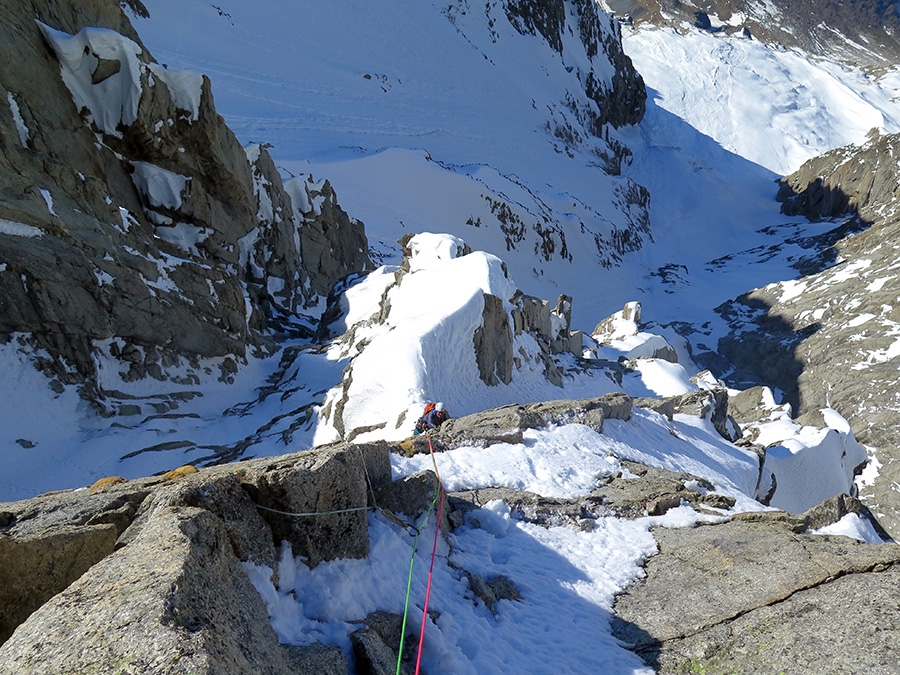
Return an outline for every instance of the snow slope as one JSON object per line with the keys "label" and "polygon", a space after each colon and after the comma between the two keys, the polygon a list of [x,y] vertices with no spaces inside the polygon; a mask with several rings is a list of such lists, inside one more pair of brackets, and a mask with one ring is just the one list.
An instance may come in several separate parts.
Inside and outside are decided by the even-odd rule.
{"label": "snow slope", "polygon": [[[796,277],[789,263],[803,252],[784,235],[815,234],[830,226],[786,219],[772,200],[778,175],[832,146],[861,141],[871,126],[897,131],[896,72],[877,80],[793,53],[767,50],[757,42],[668,30],[625,33],[625,45],[651,90],[644,122],[609,133],[634,153],[618,177],[599,169],[593,140],[565,147],[551,125],[571,121],[564,96],[577,88],[572,69],[588,66],[578,48],[568,41],[561,57],[536,37],[516,34],[491,2],[485,10],[418,0],[390,3],[318,2],[147,0],[151,19],[133,19],[142,39],[165,67],[209,74],[218,109],[244,143],[266,142],[284,175],[330,179],[345,210],[366,223],[374,255],[386,266],[348,288],[339,325],[355,332],[322,348],[294,340],[271,359],[250,359],[231,384],[221,383],[214,361],[184,370],[189,385],[123,382],[113,359],[101,363],[105,388],[132,393],[139,413],[102,420],[86,409],[73,390],[51,391],[15,338],[0,347],[6,385],[0,391],[0,499],[18,499],[51,489],[84,486],[105,475],[137,476],[217,457],[273,455],[335,439],[337,430],[319,405],[338,401],[346,372],[354,374],[343,409],[354,427],[383,425],[365,437],[403,438],[425,399],[441,398],[455,416],[507,403],[627,391],[635,395],[671,395],[705,386],[668,324],[679,321],[700,328],[690,340],[714,345],[719,327],[712,307],[751,288]],[[427,628],[423,666],[427,672],[650,672],[609,634],[613,596],[641,575],[641,562],[656,551],[650,526],[686,526],[705,518],[687,507],[631,522],[602,518],[590,532],[517,523],[501,503],[477,511],[452,537],[452,551],[440,542],[431,607],[440,614]],[[636,411],[630,422],[610,421],[602,435],[577,425],[528,432],[522,444],[459,449],[436,460],[449,490],[501,485],[571,499],[587,493],[625,459],[696,474],[737,500],[736,511],[765,508],[755,500],[758,467],[755,456],[723,440],[706,420]],[[486,290],[507,300],[515,288],[552,301],[560,292],[574,296],[573,327],[587,330],[631,301],[640,301],[650,328],[623,333],[596,354],[614,361],[665,337],[682,355],[681,365],[645,358],[620,384],[568,357],[563,388],[552,385],[533,367],[537,346],[520,336],[523,363],[509,386],[488,387],[478,377],[469,348]],[[311,570],[284,549],[276,589],[265,569],[248,567],[282,641],[300,644],[321,640],[348,648],[353,623],[375,609],[401,611],[412,542],[407,532],[374,514],[370,520],[372,551],[366,561],[330,561]],[[785,508],[801,510],[853,482],[847,470],[864,455],[843,420],[828,412],[829,430],[815,430],[794,424],[772,398],[772,421],[760,428],[768,443],[781,443],[773,466]],[[495,615],[479,602],[450,562],[487,577],[502,573],[516,581],[524,602],[501,601]],[[650,227],[641,248],[614,260],[594,242],[645,219]],[[411,597],[421,612],[431,535],[425,526],[417,555]],[[400,260],[399,236],[418,232],[411,272],[393,287]],[[826,531],[877,542],[867,522],[849,518]],[[503,202],[524,226],[521,238],[501,228],[496,212]],[[396,478],[431,466],[428,458],[393,458]],[[385,324],[367,324],[390,287],[391,311]],[[637,185],[649,190],[649,205],[635,206]],[[174,413],[153,413],[148,401],[160,406],[177,401]],[[476,252],[455,255],[463,240]]]}
{"label": "snow slope", "polygon": [[[789,52],[769,51],[755,41],[668,30],[624,31],[624,44],[647,81],[651,96],[643,123],[609,132],[634,152],[622,178],[604,174],[587,144],[564,153],[544,125],[567,114],[561,102],[577,85],[568,67],[586,68],[585,55],[568,42],[561,57],[536,36],[517,34],[495,6],[489,13],[450,11],[440,3],[401,2],[384,8],[357,2],[327,4],[301,2],[288,11],[276,2],[211,4],[152,0],[149,19],[133,19],[142,38],[165,68],[204,72],[212,78],[217,107],[244,141],[273,141],[271,152],[286,175],[306,173],[331,180],[345,209],[365,221],[375,256],[389,266],[356,289],[348,325],[377,311],[381,281],[400,261],[397,237],[408,232],[449,232],[467,242],[483,260],[502,259],[512,284],[527,293],[553,301],[561,291],[574,297],[573,326],[586,331],[630,301],[640,300],[647,325],[681,351],[685,372],[661,380],[660,364],[648,365],[623,387],[637,394],[669,394],[695,387],[685,349],[668,324],[694,325],[693,349],[714,346],[722,326],[711,308],[751,288],[796,277],[789,263],[805,251],[783,239],[822,232],[830,224],[798,222],[782,216],[772,198],[776,174],[835,144],[859,140],[871,123],[893,131],[898,117],[895,72],[876,80]],[[179,395],[176,414],[160,415],[144,402],[136,416],[96,419],[70,394],[47,391],[28,365],[37,355],[23,353],[13,341],[3,348],[5,364],[28,386],[3,389],[4,411],[43,410],[50,424],[28,424],[11,412],[4,430],[4,498],[24,497],[41,490],[81,485],[111,473],[129,476],[222,457],[276,454],[334,436],[334,430],[318,423],[317,405],[338,382],[350,355],[337,347],[324,354],[301,344],[289,362],[251,360],[231,387],[218,384],[214,362],[191,371],[197,387],[122,383],[112,359],[103,371],[110,387],[149,399]],[[436,355],[458,347],[479,309],[472,295],[457,301],[456,326],[437,342],[429,337],[407,347],[416,359],[430,361],[429,374],[392,385],[378,366],[364,379],[365,358],[356,367],[354,414],[399,436],[410,426],[405,422],[426,398],[445,397],[455,415],[509,402],[602,394],[610,384],[591,373],[567,380],[562,391],[522,372],[511,387],[489,388],[442,365]],[[616,264],[601,260],[591,233],[628,225],[622,195],[636,184],[649,189],[650,240]],[[520,215],[527,234],[520,242],[501,230],[491,209],[495,199]],[[467,271],[434,273],[431,289],[405,292],[445,295]],[[287,393],[276,397],[259,386],[272,380]],[[390,412],[371,400],[390,391]],[[528,225],[550,222],[545,238]],[[446,322],[438,311],[428,320],[438,327]],[[549,241],[557,246],[547,255],[539,246]]]}

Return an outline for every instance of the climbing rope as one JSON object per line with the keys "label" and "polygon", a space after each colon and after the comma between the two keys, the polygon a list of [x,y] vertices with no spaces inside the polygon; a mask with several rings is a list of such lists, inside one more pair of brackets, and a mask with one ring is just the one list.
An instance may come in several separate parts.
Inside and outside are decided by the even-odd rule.
{"label": "climbing rope", "polygon": [[425,433],[438,483],[432,502],[417,525],[411,526],[386,509],[375,504],[375,492],[363,457],[363,464],[367,486],[374,506],[356,507],[318,512],[292,513],[256,504],[259,509],[284,516],[301,518],[342,514],[361,511],[367,511],[371,508],[377,510],[404,529],[411,530],[414,538],[408,576],[396,670],[396,675],[401,675],[402,659],[409,609],[414,566],[421,529],[437,506],[437,515],[432,553],[427,582],[422,621],[416,659],[415,675],[419,675],[420,671],[425,630],[428,618],[428,607],[432,585],[437,546],[443,513],[443,504],[445,492],[437,465],[431,438]]}
{"label": "climbing rope", "polygon": [[415,675],[419,675],[425,634],[425,630],[428,618],[428,607],[432,585],[434,566],[436,555],[438,539],[440,535],[440,525],[442,516],[443,496],[443,486],[439,481],[438,496],[438,506],[434,540],[429,572],[424,605],[415,671]]}
{"label": "climbing rope", "polygon": [[398,522],[405,526],[397,517],[385,509],[379,509],[375,499],[375,492],[365,459],[359,446],[355,446],[359,454],[361,464],[364,473],[367,489],[372,502],[372,506],[365,506],[319,512],[295,513],[288,512],[256,504],[257,508],[270,512],[285,516],[294,517],[309,517],[335,515],[360,511],[366,511],[371,508],[384,511],[396,522]]}
{"label": "climbing rope", "polygon": [[429,507],[417,526],[414,529],[415,532],[409,569],[403,616],[401,627],[401,634],[396,667],[396,675],[401,675],[402,659],[410,601],[414,564],[417,551],[418,539],[421,529],[433,511],[441,494],[441,490],[438,489]]}
{"label": "climbing rope", "polygon": [[442,510],[445,492],[437,465],[430,437],[426,434],[430,452],[438,482],[438,486],[431,504],[417,527],[413,545],[413,551],[410,564],[406,595],[396,669],[396,675],[400,675],[411,591],[413,568],[417,550],[418,536],[422,527],[437,505],[437,515],[432,554],[427,582],[422,621],[416,658],[415,675],[419,675],[420,671],[425,631],[428,618],[428,607],[432,585],[438,538],[439,538],[442,515]]}
{"label": "climbing rope", "polygon": [[370,507],[366,506],[362,507],[357,507],[335,510],[320,512],[296,513],[287,512],[271,508],[256,504],[257,508],[270,512],[286,516],[295,517],[303,517],[326,516],[361,511],[367,511]]}

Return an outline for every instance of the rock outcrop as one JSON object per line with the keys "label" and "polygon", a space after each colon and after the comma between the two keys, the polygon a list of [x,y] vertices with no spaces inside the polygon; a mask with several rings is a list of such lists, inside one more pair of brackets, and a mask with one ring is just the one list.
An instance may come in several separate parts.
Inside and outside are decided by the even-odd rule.
{"label": "rock outcrop", "polygon": [[75,5],[54,0],[2,2],[0,95],[6,103],[0,119],[0,263],[0,340],[15,339],[50,356],[39,363],[56,385],[81,384],[86,395],[100,405],[94,357],[102,344],[113,343],[108,355],[121,360],[128,376],[165,378],[167,365],[186,359],[215,356],[241,360],[250,347],[265,345],[270,335],[343,276],[371,267],[362,226],[341,210],[330,186],[304,182],[287,191],[264,147],[243,148],[215,110],[211,82],[200,74],[170,71],[153,61],[116,1],[101,0]]}
{"label": "rock outcrop", "polygon": [[[376,491],[383,495],[392,482],[386,443],[338,447],[202,470],[134,480],[105,480],[90,488],[53,493],[22,502],[0,504],[0,632],[0,673],[68,672],[93,668],[103,672],[118,667],[129,673],[223,672],[298,673],[347,673],[346,659],[341,649],[302,649],[279,646],[262,601],[239,563],[244,562],[275,568],[275,547],[286,541],[313,566],[326,559],[367,556],[369,543],[365,512]],[[413,497],[398,501],[398,509],[414,510],[406,506]]]}
{"label": "rock outcrop", "polygon": [[233,553],[224,525],[208,511],[193,507],[168,507],[155,514],[132,543],[97,563],[83,576],[35,612],[0,649],[0,673],[70,672],[84,670],[130,673],[220,672],[245,673],[346,673],[346,664],[342,651],[308,655],[279,645],[263,604]]}
{"label": "rock outcrop", "polygon": [[[524,405],[513,404],[475,414],[448,420],[430,435],[441,447],[450,448],[466,445],[479,445],[486,446],[496,443],[521,443],[525,430],[579,422],[601,433],[604,419],[615,419],[626,420],[630,418],[632,409],[632,398],[624,394],[610,394],[595,399],[551,401]],[[423,443],[420,439],[414,439],[418,445]]]}
{"label": "rock outcrop", "polygon": [[803,244],[814,252],[800,264],[805,274],[785,297],[785,283],[773,284],[746,294],[718,308],[734,332],[719,344],[719,351],[738,367],[728,381],[742,389],[759,382],[782,389],[795,417],[832,406],[851,423],[856,438],[871,449],[881,466],[873,484],[862,487],[860,496],[892,538],[900,537],[900,501],[893,486],[900,480],[900,432],[895,345],[899,318],[897,302],[896,242],[900,233],[900,175],[895,158],[900,148],[900,135],[874,136],[866,146],[841,148],[806,163],[798,171],[782,180],[781,196],[785,211],[815,219],[832,219],[832,230]]}
{"label": "rock outcrop", "polygon": [[[403,618],[380,611],[367,616],[350,636],[353,670],[343,649],[316,644],[300,648],[278,644],[262,598],[245,571],[275,569],[276,549],[284,541],[311,566],[336,558],[364,558],[370,550],[366,511],[374,507],[405,529],[431,509],[440,493],[436,475],[428,470],[393,482],[388,452],[415,452],[414,444],[341,444],[306,452],[201,469],[185,466],[161,476],[131,480],[109,477],[88,488],[52,493],[22,502],[0,504],[0,586],[0,674],[92,670],[134,673],[395,673]],[[900,545],[860,545],[845,539],[801,534],[862,510],[857,501],[843,494],[800,515],[774,511],[727,515],[736,502],[704,479],[622,460],[620,473],[603,478],[591,494],[575,499],[554,499],[501,487],[445,494],[443,532],[478,518],[473,511],[495,500],[504,500],[515,518],[539,525],[592,530],[602,517],[639,518],[691,504],[715,523],[690,530],[659,530],[660,553],[647,563],[647,577],[618,600],[615,629],[651,663],[675,670],[686,661],[729,668],[752,640],[729,627],[745,623],[770,630],[767,617],[797,614],[794,603],[806,593],[832,610],[821,630],[807,621],[790,623],[793,631],[827,643],[840,608],[865,591],[870,601],[858,611],[860,618],[883,618],[893,599],[883,581],[892,579],[900,559]],[[602,398],[507,407],[445,423],[433,441],[438,451],[461,445],[521,441],[526,429],[579,422],[602,432],[603,419],[629,420],[636,404],[652,403],[613,393]],[[515,579],[461,571],[474,595],[493,613],[500,599],[522,601]],[[867,665],[880,666],[896,631],[888,626],[883,633],[852,632]],[[712,408],[673,398],[658,407],[664,415],[680,412],[713,416]],[[796,641],[775,637],[779,659],[797,658]],[[822,648],[816,664],[833,653],[831,644]],[[405,651],[400,666],[407,667],[411,654]]]}
{"label": "rock outcrop", "polygon": [[[635,70],[630,59],[622,49],[618,24],[594,2],[558,0],[508,0],[504,4],[508,20],[519,32],[542,36],[554,51],[562,54],[566,32],[576,28],[589,58],[604,52],[615,67],[611,85],[600,81],[593,70],[578,71],[579,78],[589,99],[595,103],[599,112],[591,114],[588,110],[583,112],[590,115],[589,129],[596,135],[600,136],[606,123],[617,127],[638,123],[644,116],[646,92],[642,78]],[[570,18],[574,26],[568,26]]]}
{"label": "rock outcrop", "polygon": [[761,522],[736,519],[730,522],[686,530],[654,529],[660,552],[646,562],[646,577],[616,600],[613,633],[633,648],[657,673],[699,672],[717,674],[738,672],[811,674],[825,672],[892,673],[900,662],[891,646],[900,636],[900,628],[896,621],[896,584],[900,570],[900,544],[867,545],[844,537],[798,535],[790,523],[771,520]]}

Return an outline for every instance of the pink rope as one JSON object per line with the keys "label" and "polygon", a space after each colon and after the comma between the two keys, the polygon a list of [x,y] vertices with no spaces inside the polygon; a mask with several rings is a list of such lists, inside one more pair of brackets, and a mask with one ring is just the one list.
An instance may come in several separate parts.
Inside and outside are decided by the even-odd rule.
{"label": "pink rope", "polygon": [[430,437],[426,436],[429,446],[439,484],[437,517],[436,524],[433,547],[424,604],[423,616],[418,646],[418,651],[415,670],[415,675],[419,675],[420,670],[423,647],[426,626],[428,618],[428,607],[432,585],[434,564],[436,557],[437,544],[440,534],[440,530],[444,492],[443,485],[437,467],[433,449]]}
{"label": "pink rope", "polygon": [[422,622],[419,641],[417,658],[416,662],[415,675],[419,675],[426,626],[428,618],[428,606],[432,586],[433,574],[438,539],[440,535],[440,526],[442,514],[443,496],[443,487],[439,482],[439,498],[437,514],[437,518],[432,555],[429,572],[424,605]]}

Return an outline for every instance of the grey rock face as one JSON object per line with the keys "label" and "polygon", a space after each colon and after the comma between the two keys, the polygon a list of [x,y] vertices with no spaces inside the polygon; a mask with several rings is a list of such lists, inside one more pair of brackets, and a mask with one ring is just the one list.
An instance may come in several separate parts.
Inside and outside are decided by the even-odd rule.
{"label": "grey rock face", "polygon": [[889,644],[898,637],[899,626],[888,608],[896,605],[895,582],[900,560],[900,545],[872,545],[841,537],[799,535],[783,524],[735,521],[687,530],[654,529],[660,552],[646,563],[647,576],[616,601],[613,631],[660,673],[699,672],[719,673],[740,672],[771,673],[870,672],[889,673],[898,659]]}
{"label": "grey rock face", "polygon": [[701,390],[681,395],[676,398],[675,405],[675,413],[693,414],[698,417],[709,419],[720,435],[727,440],[734,441],[741,437],[740,429],[732,417],[728,414],[729,402],[728,392],[724,388],[712,390]]}
{"label": "grey rock face", "polygon": [[804,215],[812,220],[841,216],[853,212],[870,222],[883,218],[886,208],[892,210],[900,197],[896,190],[896,171],[895,152],[900,140],[897,134],[881,135],[876,132],[865,146],[849,146],[838,148],[806,162],[797,171],[781,180],[777,199],[783,203],[782,211],[789,215]]}
{"label": "grey rock face", "polygon": [[52,493],[21,502],[0,504],[0,618],[0,643],[6,640],[15,628],[52,596],[64,589],[94,564],[113,552],[118,537],[132,522],[139,506],[150,490],[133,485],[113,494],[92,493],[87,490],[63,493]]}
{"label": "grey rock face", "polygon": [[[598,136],[606,123],[616,127],[639,122],[645,112],[646,92],[642,78],[634,69],[631,60],[622,50],[618,26],[603,13],[595,3],[563,0],[508,0],[505,4],[505,10],[508,20],[519,32],[542,36],[554,50],[561,53],[563,49],[563,36],[567,28],[567,12],[572,14],[589,57],[593,57],[599,52],[605,52],[616,67],[611,90],[597,79],[593,71],[579,73],[586,95],[598,105],[599,116],[596,112],[590,129]],[[604,38],[609,30],[612,38]]]}
{"label": "grey rock face", "polygon": [[295,181],[290,181],[288,187],[295,201],[295,207],[302,216],[300,231],[304,268],[309,277],[311,292],[326,297],[336,282],[352,274],[375,268],[369,257],[367,240],[362,222],[349,216],[339,205],[336,194],[329,181],[325,180],[321,185],[307,181],[302,184],[303,195],[299,193],[301,186]]}
{"label": "grey rock face", "polygon": [[199,673],[233,672],[286,673],[295,665],[290,653],[279,645],[261,600],[233,554],[223,524],[206,510],[185,507],[163,509],[155,515],[134,542],[93,566],[86,574],[31,615],[0,649],[0,673],[70,672],[95,669],[99,672],[158,673],[192,672]]}
{"label": "grey rock face", "polygon": [[0,535],[0,560],[4,561],[0,573],[0,643],[9,638],[15,628],[33,612],[53,596],[64,589],[93,565],[113,552],[117,534],[115,524],[86,526],[65,526],[56,528],[49,534],[14,537]]}
{"label": "grey rock face", "polygon": [[831,406],[849,420],[858,441],[873,449],[881,468],[874,484],[862,488],[860,497],[891,536],[900,537],[900,500],[892,486],[900,479],[900,460],[895,449],[900,445],[900,425],[897,414],[900,409],[896,359],[888,358],[898,320],[897,300],[896,242],[900,233],[900,194],[895,193],[900,174],[895,161],[900,136],[875,136],[867,146],[841,148],[806,163],[799,171],[781,181],[786,210],[819,219],[846,212],[822,243],[833,246],[833,255],[818,265],[805,265],[811,272],[800,280],[804,291],[782,302],[782,285],[775,284],[753,291],[719,308],[736,333],[720,342],[719,350],[738,366],[736,377],[746,383],[765,383],[783,390],[795,416],[800,417]]}
{"label": "grey rock face", "polygon": [[275,568],[276,563],[275,544],[271,528],[241,485],[238,474],[230,473],[211,481],[208,474],[199,472],[156,488],[150,497],[143,501],[134,521],[119,539],[117,545],[121,547],[136,539],[155,514],[164,509],[178,507],[189,507],[202,508],[218,517],[224,526],[237,559]]}
{"label": "grey rock face", "polygon": [[483,324],[475,332],[473,339],[477,364],[481,380],[491,386],[502,383],[507,385],[512,381],[513,367],[513,336],[510,326],[509,315],[504,311],[502,299],[489,294],[484,294]]}
{"label": "grey rock face", "polygon": [[[118,3],[108,0],[80,3],[37,0],[28,3],[0,2],[4,19],[0,28],[0,95],[9,114],[0,115],[0,218],[21,224],[22,235],[0,234],[0,256],[6,264],[0,275],[0,340],[19,332],[30,348],[47,350],[52,357],[41,367],[60,384],[86,384],[84,395],[101,399],[93,386],[95,341],[117,338],[126,350],[158,351],[165,359],[139,368],[122,356],[129,377],[165,377],[165,364],[181,357],[243,355],[288,314],[303,308],[315,293],[324,294],[338,277],[370,266],[362,226],[341,210],[329,186],[325,188],[316,213],[298,217],[265,148],[252,149],[250,158],[215,110],[210,80],[197,74],[185,93],[144,48]],[[79,109],[63,79],[54,46],[73,35],[85,42],[86,68],[95,63],[92,79],[81,84],[89,91],[113,82],[133,98],[117,118],[114,111]],[[123,36],[120,53],[99,55],[86,26],[111,29]],[[302,272],[304,237],[310,250],[310,272]]]}

